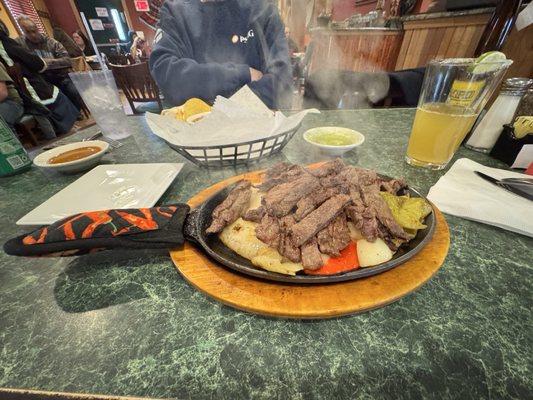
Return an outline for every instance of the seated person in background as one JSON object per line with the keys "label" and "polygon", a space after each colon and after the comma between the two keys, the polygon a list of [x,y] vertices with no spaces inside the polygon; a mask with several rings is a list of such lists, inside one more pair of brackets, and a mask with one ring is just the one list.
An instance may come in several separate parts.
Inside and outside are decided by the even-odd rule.
{"label": "seated person in background", "polygon": [[84,56],[94,56],[95,52],[89,41],[83,33],[79,30],[77,30],[72,34],[72,38],[73,40],[82,52]]}
{"label": "seated person in background", "polygon": [[[0,57],[5,64],[11,66],[16,62],[20,65],[21,71],[24,78],[26,96],[19,89],[19,94],[23,98],[25,110],[25,112],[35,116],[46,138],[51,138],[55,137],[55,131],[59,134],[67,133],[73,126],[79,113],[79,111],[59,89],[45,80],[41,74],[46,68],[45,62],[39,57],[26,49],[9,36],[7,27],[0,20]],[[53,127],[50,124],[48,120],[52,121]]]}
{"label": "seated person in background", "polygon": [[292,75],[284,27],[275,5],[266,0],[257,1],[231,0],[167,0],[161,9],[159,27],[154,40],[153,52],[150,57],[150,66],[152,74],[168,102],[174,105],[182,105],[188,98],[197,97],[211,104],[218,95],[229,97],[246,84],[271,108],[287,108],[290,104]]}
{"label": "seated person in background", "polygon": [[53,27],[53,35],[54,39],[61,43],[68,53],[68,56],[72,58],[80,57],[84,55],[82,51],[72,38],[69,37],[64,30],[58,27]]}
{"label": "seated person in background", "polygon": [[134,36],[133,43],[130,49],[130,55],[135,63],[139,63],[144,59],[148,58],[148,47],[146,41],[136,34]]}
{"label": "seated person in background", "polygon": [[24,112],[24,109],[22,100],[14,86],[11,78],[8,73],[4,64],[0,62],[0,115],[14,132],[14,125],[22,116]]}
{"label": "seated person in background", "polygon": [[17,21],[22,30],[25,34],[17,39],[18,43],[43,59],[47,66],[43,74],[44,78],[49,82],[60,89],[79,110],[82,108],[82,100],[77,90],[68,75],[72,66],[68,53],[62,44],[55,40],[40,33],[35,23],[28,16],[18,16]]}

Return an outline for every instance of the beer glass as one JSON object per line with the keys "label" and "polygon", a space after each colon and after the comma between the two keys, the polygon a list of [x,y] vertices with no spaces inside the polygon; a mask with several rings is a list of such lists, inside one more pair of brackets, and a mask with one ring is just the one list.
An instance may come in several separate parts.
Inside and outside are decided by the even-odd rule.
{"label": "beer glass", "polygon": [[407,150],[406,161],[412,165],[438,170],[444,169],[474,124],[479,114],[502,79],[508,67],[512,64],[511,60],[477,63],[475,59],[446,59],[431,61],[427,66],[417,109]]}

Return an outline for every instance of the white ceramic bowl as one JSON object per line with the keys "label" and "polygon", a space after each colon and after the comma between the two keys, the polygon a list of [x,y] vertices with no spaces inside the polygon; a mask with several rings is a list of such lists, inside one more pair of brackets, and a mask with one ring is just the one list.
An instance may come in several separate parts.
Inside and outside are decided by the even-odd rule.
{"label": "white ceramic bowl", "polygon": [[[98,140],[92,140],[90,141],[86,141],[71,143],[51,149],[40,154],[34,158],[33,163],[38,167],[65,173],[73,173],[87,170],[98,164],[100,160],[108,149],[109,145],[107,142]],[[68,162],[56,164],[51,164],[48,162],[51,158],[68,151],[89,146],[96,146],[101,148],[101,151],[80,159]]]}
{"label": "white ceramic bowl", "polygon": [[[303,135],[304,140],[316,147],[323,153],[333,157],[336,156],[341,156],[345,153],[361,145],[365,139],[364,135],[357,131],[348,128],[340,127],[327,126],[325,127],[318,127],[307,130]],[[329,145],[318,143],[313,140],[313,136],[321,132],[326,132],[328,131],[332,131],[340,133],[353,139],[353,143],[346,145]]]}

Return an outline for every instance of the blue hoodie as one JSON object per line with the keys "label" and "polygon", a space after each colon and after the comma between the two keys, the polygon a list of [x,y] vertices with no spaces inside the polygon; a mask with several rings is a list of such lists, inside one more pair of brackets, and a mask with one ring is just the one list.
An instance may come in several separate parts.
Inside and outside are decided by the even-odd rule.
{"label": "blue hoodie", "polygon": [[[159,28],[154,41],[155,44],[150,59],[150,66],[152,74],[168,102],[174,105],[180,105],[190,98],[197,97],[212,103],[217,95],[228,97],[247,84],[271,108],[285,108],[290,97],[292,76],[287,43],[284,33],[284,27],[275,6],[265,0],[213,0],[209,1],[191,0],[167,0],[161,9]],[[263,78],[251,83],[249,67],[263,72]]]}

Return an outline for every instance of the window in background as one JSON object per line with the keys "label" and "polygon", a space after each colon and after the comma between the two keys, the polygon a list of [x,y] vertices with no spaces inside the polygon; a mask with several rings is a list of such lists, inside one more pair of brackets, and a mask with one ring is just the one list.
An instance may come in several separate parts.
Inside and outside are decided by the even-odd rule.
{"label": "window in background", "polygon": [[32,19],[37,26],[41,33],[46,33],[45,27],[33,4],[31,0],[4,0],[6,8],[10,11],[9,12],[15,21],[21,15],[26,15]]}

